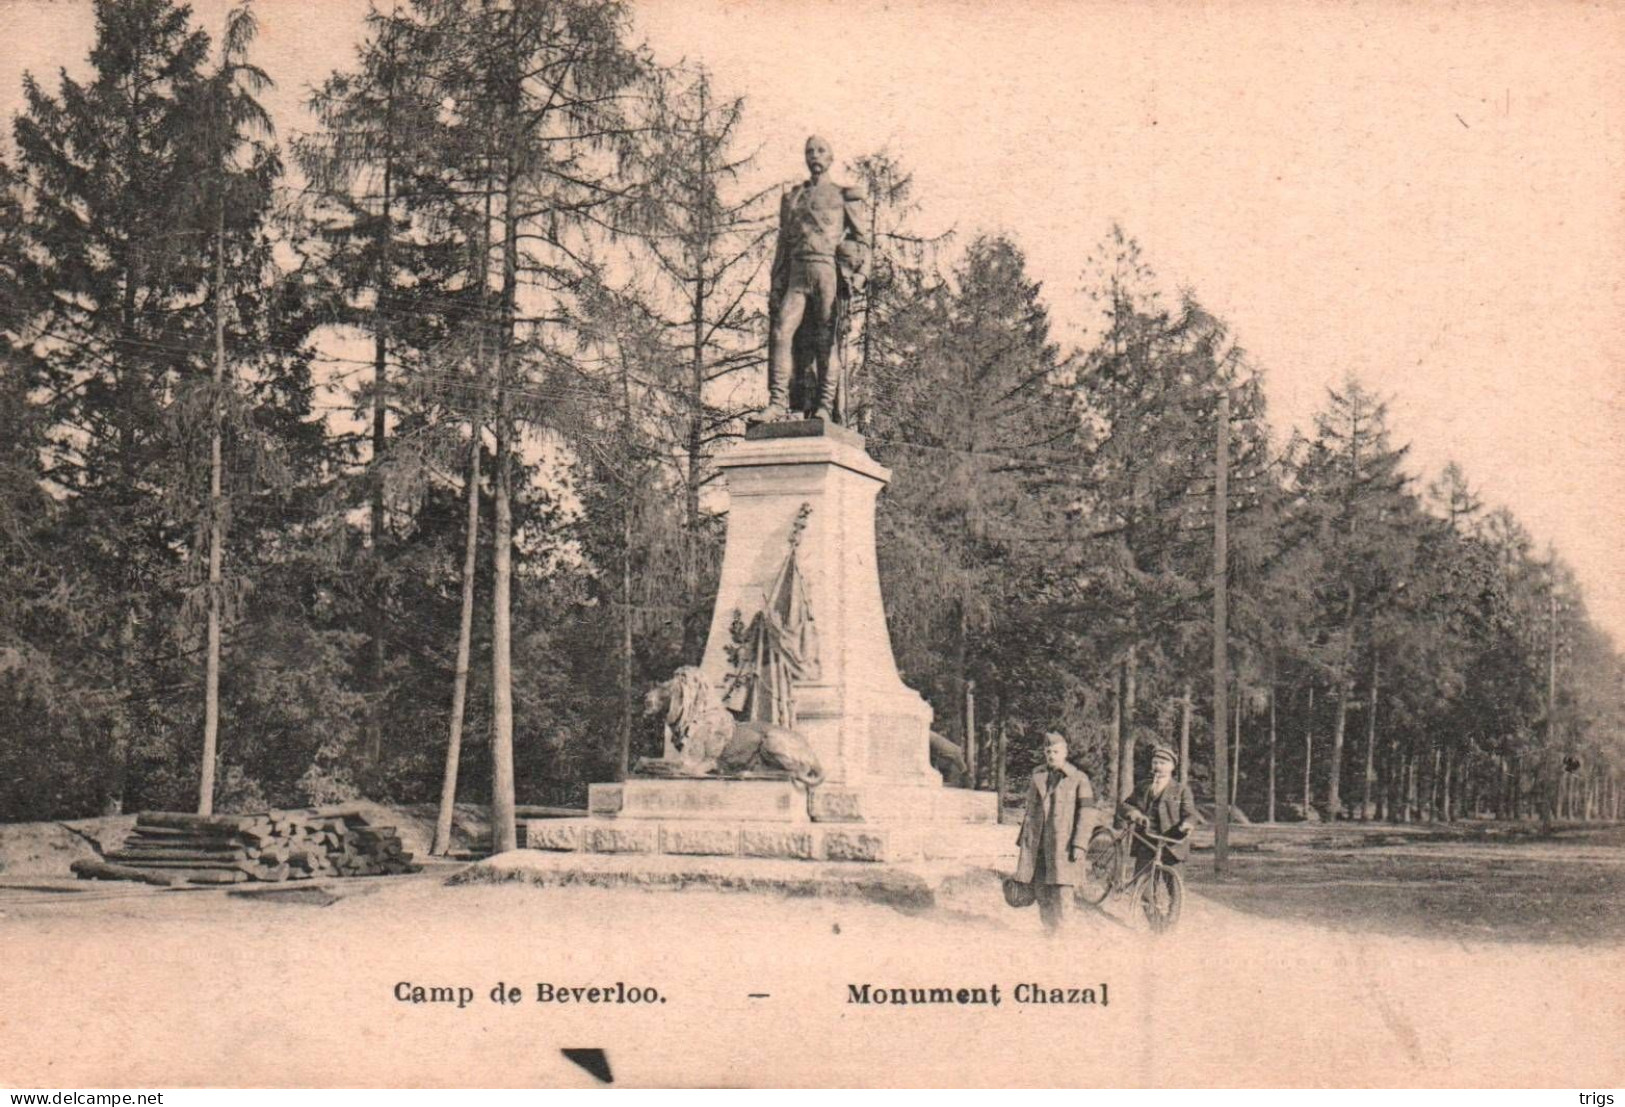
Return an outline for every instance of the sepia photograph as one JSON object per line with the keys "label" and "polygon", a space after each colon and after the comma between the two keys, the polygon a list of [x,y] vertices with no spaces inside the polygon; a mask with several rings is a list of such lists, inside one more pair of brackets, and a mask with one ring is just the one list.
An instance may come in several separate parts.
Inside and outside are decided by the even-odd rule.
{"label": "sepia photograph", "polygon": [[1625,6],[1257,0],[0,0],[0,1088],[21,1089],[1154,1088],[1561,1089],[1584,1097],[1625,1085]]}

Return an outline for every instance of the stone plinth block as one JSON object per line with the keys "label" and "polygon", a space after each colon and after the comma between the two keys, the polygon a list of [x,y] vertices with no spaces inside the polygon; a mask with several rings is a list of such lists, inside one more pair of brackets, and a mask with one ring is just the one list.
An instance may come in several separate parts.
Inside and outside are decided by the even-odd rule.
{"label": "stone plinth block", "polygon": [[597,853],[658,853],[659,845],[658,825],[650,823],[627,823],[615,821],[607,821],[601,824],[588,826],[586,834],[586,848]]}
{"label": "stone plinth block", "polygon": [[554,851],[574,851],[580,849],[586,820],[566,819],[562,820],[534,820],[524,823],[524,848]]}
{"label": "stone plinth block", "polygon": [[827,784],[812,790],[809,802],[809,812],[814,822],[859,822],[862,818],[859,793],[853,788]]}
{"label": "stone plinth block", "polygon": [[718,826],[699,823],[662,824],[660,832],[660,845],[662,853],[688,855],[736,855],[739,851],[739,829],[732,826]]}
{"label": "stone plinth block", "polygon": [[787,823],[808,822],[807,794],[790,780],[635,779],[618,784],[620,802],[614,813],[620,819],[696,820]]}
{"label": "stone plinth block", "polygon": [[623,786],[618,783],[589,783],[589,797],[588,804],[589,812],[594,815],[615,815],[621,811],[623,802]]}
{"label": "stone plinth block", "polygon": [[885,859],[887,839],[885,834],[845,828],[829,828],[823,833],[824,857],[832,861],[880,861]]}
{"label": "stone plinth block", "polygon": [[849,823],[911,826],[948,823],[990,824],[997,821],[997,802],[993,793],[915,783],[908,779],[896,781],[873,777],[860,786],[823,786],[813,792],[810,810],[814,822],[830,824]]}
{"label": "stone plinth block", "polygon": [[797,548],[819,642],[819,673],[796,687],[796,727],[818,755],[830,784],[855,784],[876,776],[899,782],[941,784],[929,761],[930,706],[899,677],[886,624],[877,568],[874,521],[876,499],[891,475],[864,452],[861,437],[796,426],[796,437],[778,431],[739,443],[716,462],[726,477],[729,500],[726,544],[717,597],[701,669],[713,686],[720,688],[729,671],[730,632],[736,613],[747,626],[761,609],[788,553],[791,534],[804,505],[810,508]]}
{"label": "stone plinth block", "polygon": [[810,860],[816,857],[814,834],[809,830],[794,830],[771,828],[741,828],[740,833],[740,853],[745,856],[775,858],[805,859]]}

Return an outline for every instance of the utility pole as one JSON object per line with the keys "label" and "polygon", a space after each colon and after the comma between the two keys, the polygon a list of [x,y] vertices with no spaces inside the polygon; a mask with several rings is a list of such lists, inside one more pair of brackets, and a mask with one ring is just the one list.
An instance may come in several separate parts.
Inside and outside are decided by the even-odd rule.
{"label": "utility pole", "polygon": [[1228,668],[1227,651],[1227,521],[1229,422],[1229,390],[1221,384],[1217,407],[1214,500],[1214,547],[1213,592],[1214,599],[1212,732],[1214,741],[1214,841],[1216,874],[1222,877],[1227,870],[1230,790],[1226,725],[1228,720],[1227,687]]}

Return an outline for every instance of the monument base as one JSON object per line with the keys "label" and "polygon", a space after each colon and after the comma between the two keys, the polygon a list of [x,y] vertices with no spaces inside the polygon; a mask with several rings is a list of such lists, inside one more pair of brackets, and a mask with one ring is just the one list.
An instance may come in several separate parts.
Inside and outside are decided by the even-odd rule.
{"label": "monument base", "polygon": [[993,828],[998,820],[995,794],[919,784],[873,782],[860,786],[824,785],[809,792],[788,780],[693,779],[638,779],[589,786],[589,817],[521,822],[521,846],[553,852],[665,854],[819,861],[893,862],[919,859],[953,838],[958,828]]}
{"label": "monument base", "polygon": [[[697,697],[716,692],[718,713],[727,706],[721,695],[741,680],[741,658],[760,648],[795,657],[793,728],[823,772],[823,783],[809,791],[787,779],[643,778],[589,786],[589,818],[529,822],[523,842],[530,848],[553,852],[651,854],[869,862],[908,860],[972,827],[998,836],[996,796],[946,787],[930,762],[931,706],[898,675],[881,596],[874,529],[876,498],[891,474],[865,452],[863,438],[844,427],[810,419],[756,426],[716,463],[727,479],[729,503],[726,543],[712,622],[700,666]],[[745,675],[763,681],[774,664],[757,659]],[[668,727],[687,725],[681,710],[668,716]]]}
{"label": "monument base", "polygon": [[521,824],[523,848],[557,852],[657,854],[769,858],[789,860],[882,862],[915,859],[923,856],[925,842],[919,828],[879,828],[865,825],[756,823],[683,819],[603,819],[589,818],[534,820]]}

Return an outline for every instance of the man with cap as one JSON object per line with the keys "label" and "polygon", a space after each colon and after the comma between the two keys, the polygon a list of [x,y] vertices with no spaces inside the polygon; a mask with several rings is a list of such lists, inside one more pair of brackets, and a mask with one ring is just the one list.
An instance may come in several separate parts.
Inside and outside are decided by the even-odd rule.
{"label": "man with cap", "polygon": [[[1178,758],[1170,748],[1158,745],[1152,752],[1152,778],[1136,789],[1119,807],[1120,816],[1139,825],[1150,834],[1179,839],[1164,846],[1163,861],[1173,863],[1183,861],[1189,854],[1188,834],[1195,826],[1198,816],[1190,787],[1173,780]],[[1149,863],[1153,855],[1152,847],[1135,838],[1131,848],[1138,863]]]}
{"label": "man with cap", "polygon": [[1053,934],[1063,923],[1073,886],[1083,882],[1084,853],[1095,822],[1093,789],[1087,775],[1069,763],[1067,739],[1057,732],[1045,735],[1045,765],[1034,771],[1027,795],[1025,813],[1018,840],[1021,851],[1015,881],[1033,885],[1043,924]]}

